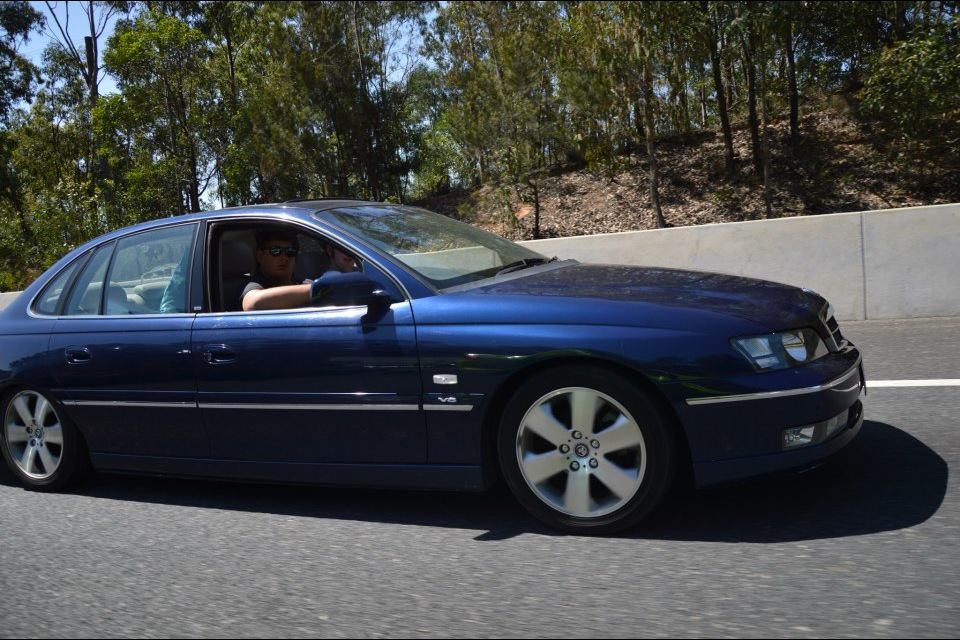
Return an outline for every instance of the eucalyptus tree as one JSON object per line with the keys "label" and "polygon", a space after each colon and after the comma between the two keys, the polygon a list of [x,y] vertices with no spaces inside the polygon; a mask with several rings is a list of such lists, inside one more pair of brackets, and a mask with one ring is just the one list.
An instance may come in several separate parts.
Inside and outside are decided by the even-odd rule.
{"label": "eucalyptus tree", "polygon": [[16,104],[30,98],[38,73],[34,65],[19,52],[20,48],[28,39],[31,33],[39,28],[42,22],[42,16],[26,2],[0,2],[0,236],[3,240],[0,244],[0,286],[9,285],[13,273],[24,268],[26,261],[18,250],[20,243],[10,241],[18,236],[30,245],[34,239],[22,196],[20,182],[12,155],[17,148],[17,139],[8,129],[11,111]]}
{"label": "eucalyptus tree", "polygon": [[728,174],[733,175],[735,169],[732,131],[730,123],[728,101],[722,77],[722,52],[720,48],[720,31],[719,20],[716,3],[705,0],[701,0],[700,6],[703,14],[702,36],[706,44],[710,58],[714,90],[717,103],[717,109],[724,141],[725,164]]}
{"label": "eucalyptus tree", "polygon": [[214,111],[210,120],[210,127],[206,135],[212,151],[216,172],[217,196],[221,206],[245,205],[255,201],[258,192],[262,190],[263,176],[258,153],[252,142],[251,120],[249,110],[251,76],[258,75],[255,62],[259,56],[258,28],[263,20],[261,3],[246,2],[212,2],[202,5],[202,16],[196,25],[209,41],[210,53],[207,63],[211,71],[210,78],[216,83],[217,99],[210,105]]}
{"label": "eucalyptus tree", "polygon": [[174,5],[162,4],[155,6],[145,6],[128,19],[120,20],[108,43],[105,61],[108,69],[115,77],[121,93],[97,107],[98,126],[110,139],[104,144],[112,149],[123,165],[127,199],[146,217],[201,210],[200,196],[214,180],[213,155],[206,136],[218,97],[209,65],[211,50],[209,41],[194,24],[198,16],[187,7],[186,13]]}
{"label": "eucalyptus tree", "polygon": [[29,97],[33,84],[37,77],[37,71],[33,64],[19,53],[19,49],[28,39],[31,33],[39,28],[42,23],[42,15],[27,2],[19,1],[13,2],[7,1],[0,4],[0,72],[0,123],[7,124],[10,110],[16,103]]}
{"label": "eucalyptus tree", "polygon": [[867,113],[892,132],[895,138],[894,151],[906,157],[910,173],[918,172],[920,181],[930,187],[930,169],[934,162],[954,172],[960,171],[960,160],[957,150],[960,145],[960,126],[957,121],[960,110],[960,14],[917,26],[912,36],[883,51],[875,59],[864,89],[865,105]]}

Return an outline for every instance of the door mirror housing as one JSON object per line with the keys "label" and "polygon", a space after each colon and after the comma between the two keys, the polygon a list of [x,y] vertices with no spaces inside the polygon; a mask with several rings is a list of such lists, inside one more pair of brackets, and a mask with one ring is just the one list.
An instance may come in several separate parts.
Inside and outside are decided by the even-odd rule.
{"label": "door mirror housing", "polygon": [[315,304],[328,304],[338,306],[360,305],[377,306],[388,306],[391,302],[390,296],[378,283],[362,272],[329,272],[314,280],[311,289],[311,297]]}

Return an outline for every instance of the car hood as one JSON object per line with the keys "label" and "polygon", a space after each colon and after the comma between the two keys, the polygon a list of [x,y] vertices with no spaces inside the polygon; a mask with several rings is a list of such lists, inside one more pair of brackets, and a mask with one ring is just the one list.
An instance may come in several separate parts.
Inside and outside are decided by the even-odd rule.
{"label": "car hood", "polygon": [[826,301],[814,292],[789,285],[725,274],[655,267],[581,264],[573,262],[558,265],[554,268],[534,269],[527,272],[515,272],[512,278],[478,287],[470,293],[504,296],[515,295],[585,299],[615,303],[629,303],[660,315],[665,311],[688,310],[703,314],[724,316],[764,327],[772,331],[804,325],[814,322]]}

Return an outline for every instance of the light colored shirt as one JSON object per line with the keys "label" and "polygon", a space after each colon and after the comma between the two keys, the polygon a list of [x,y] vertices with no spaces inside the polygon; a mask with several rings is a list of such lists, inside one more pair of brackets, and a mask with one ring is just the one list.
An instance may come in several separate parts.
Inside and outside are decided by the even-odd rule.
{"label": "light colored shirt", "polygon": [[[252,291],[266,289],[261,283],[254,281],[250,281],[244,288],[240,296],[241,304],[243,299],[246,295]],[[301,284],[311,284],[313,280],[305,279]],[[293,285],[297,283],[289,283]]]}

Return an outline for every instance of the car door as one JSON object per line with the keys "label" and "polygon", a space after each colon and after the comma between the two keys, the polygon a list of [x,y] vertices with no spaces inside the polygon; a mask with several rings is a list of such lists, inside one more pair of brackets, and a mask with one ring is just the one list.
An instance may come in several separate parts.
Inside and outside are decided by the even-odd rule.
{"label": "car door", "polygon": [[[394,300],[390,306],[373,314],[367,306],[321,307],[277,311],[221,312],[198,315],[193,331],[193,349],[197,360],[198,400],[214,459],[294,463],[422,463],[426,461],[426,427],[420,404],[420,383],[415,331],[410,305],[397,285],[372,263],[363,262],[363,270],[386,289]],[[227,246],[223,254],[237,253]]]}
{"label": "car door", "polygon": [[190,349],[190,330],[195,315],[188,312],[189,276],[198,224],[175,225],[133,234],[97,248],[75,281],[51,333],[50,350],[59,396],[71,417],[81,430],[92,453],[178,457],[207,457],[209,450],[196,404],[194,372]]}

